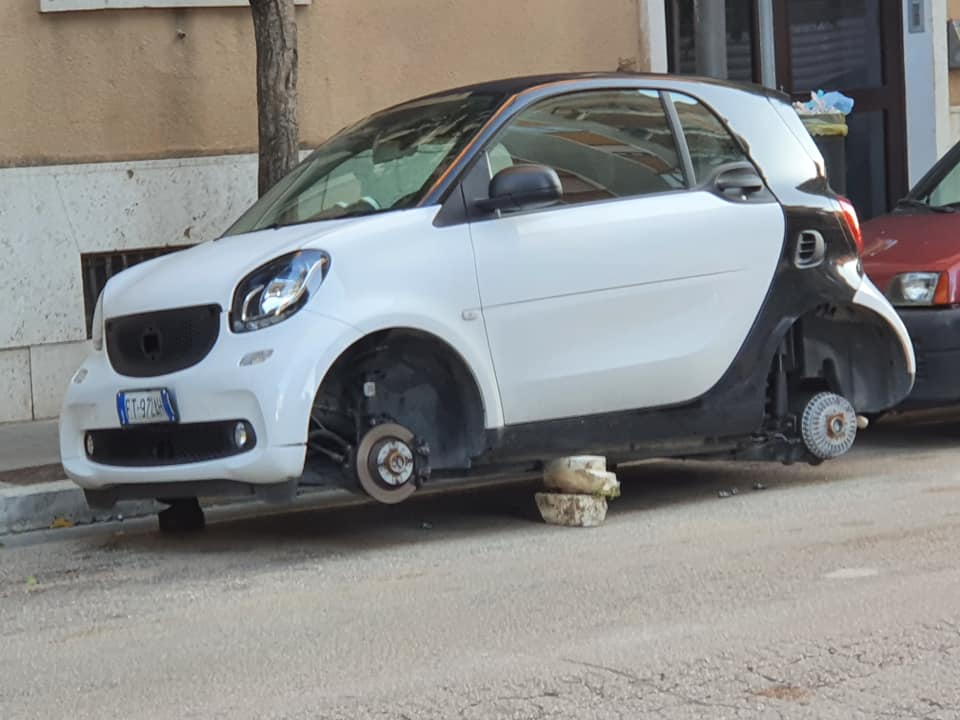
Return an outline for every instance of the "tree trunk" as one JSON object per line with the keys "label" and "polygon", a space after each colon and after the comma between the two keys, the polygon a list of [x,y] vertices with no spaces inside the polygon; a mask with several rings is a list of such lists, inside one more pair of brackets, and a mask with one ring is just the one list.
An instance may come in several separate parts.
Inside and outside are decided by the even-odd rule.
{"label": "tree trunk", "polygon": [[298,64],[297,33],[294,0],[250,0],[256,41],[257,61],[257,86],[259,145],[258,191],[261,196],[297,164],[299,143],[297,112],[297,84]]}

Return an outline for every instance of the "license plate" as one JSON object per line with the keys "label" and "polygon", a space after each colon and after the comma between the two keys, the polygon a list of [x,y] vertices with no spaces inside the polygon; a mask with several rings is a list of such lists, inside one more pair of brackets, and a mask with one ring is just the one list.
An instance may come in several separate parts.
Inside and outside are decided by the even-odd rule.
{"label": "license plate", "polygon": [[171,423],[177,420],[176,413],[169,392],[165,389],[119,392],[117,396],[117,408],[120,421],[122,426],[155,423]]}

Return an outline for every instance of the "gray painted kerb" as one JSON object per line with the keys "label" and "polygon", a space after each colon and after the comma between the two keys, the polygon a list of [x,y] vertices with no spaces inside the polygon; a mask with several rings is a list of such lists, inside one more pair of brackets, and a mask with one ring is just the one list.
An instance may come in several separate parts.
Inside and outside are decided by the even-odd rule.
{"label": "gray painted kerb", "polygon": [[35,485],[0,487],[0,535],[48,528],[56,521],[61,518],[78,525],[113,519],[120,515],[124,517],[139,517],[157,512],[160,507],[155,501],[134,501],[120,503],[111,510],[91,510],[87,505],[82,490],[70,481],[65,480]]}

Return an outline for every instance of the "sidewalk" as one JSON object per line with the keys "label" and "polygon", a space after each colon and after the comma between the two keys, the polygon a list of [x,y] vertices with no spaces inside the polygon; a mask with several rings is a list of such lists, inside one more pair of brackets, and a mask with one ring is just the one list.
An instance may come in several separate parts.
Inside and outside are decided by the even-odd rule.
{"label": "sidewalk", "polygon": [[60,463],[58,429],[57,420],[0,424],[0,535],[48,528],[55,525],[85,524],[97,521],[111,519],[119,515],[130,517],[156,512],[156,504],[152,502],[122,503],[112,510],[93,512],[87,507],[83,493],[78,486],[68,480]]}
{"label": "sidewalk", "polygon": [[4,482],[4,476],[11,471],[18,471],[27,468],[55,465],[59,465],[60,460],[59,451],[58,426],[56,420],[48,420],[35,422],[0,424],[0,482]]}

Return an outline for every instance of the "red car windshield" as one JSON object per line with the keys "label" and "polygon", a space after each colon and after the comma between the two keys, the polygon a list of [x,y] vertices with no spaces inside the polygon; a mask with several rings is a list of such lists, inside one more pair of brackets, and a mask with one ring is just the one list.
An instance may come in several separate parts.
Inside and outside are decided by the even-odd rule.
{"label": "red car windshield", "polygon": [[[922,179],[910,194],[898,203],[898,210],[913,210],[937,212],[960,212],[960,152],[955,148],[951,153],[944,157],[940,167],[936,168],[934,173]],[[952,159],[954,164],[949,164]]]}

